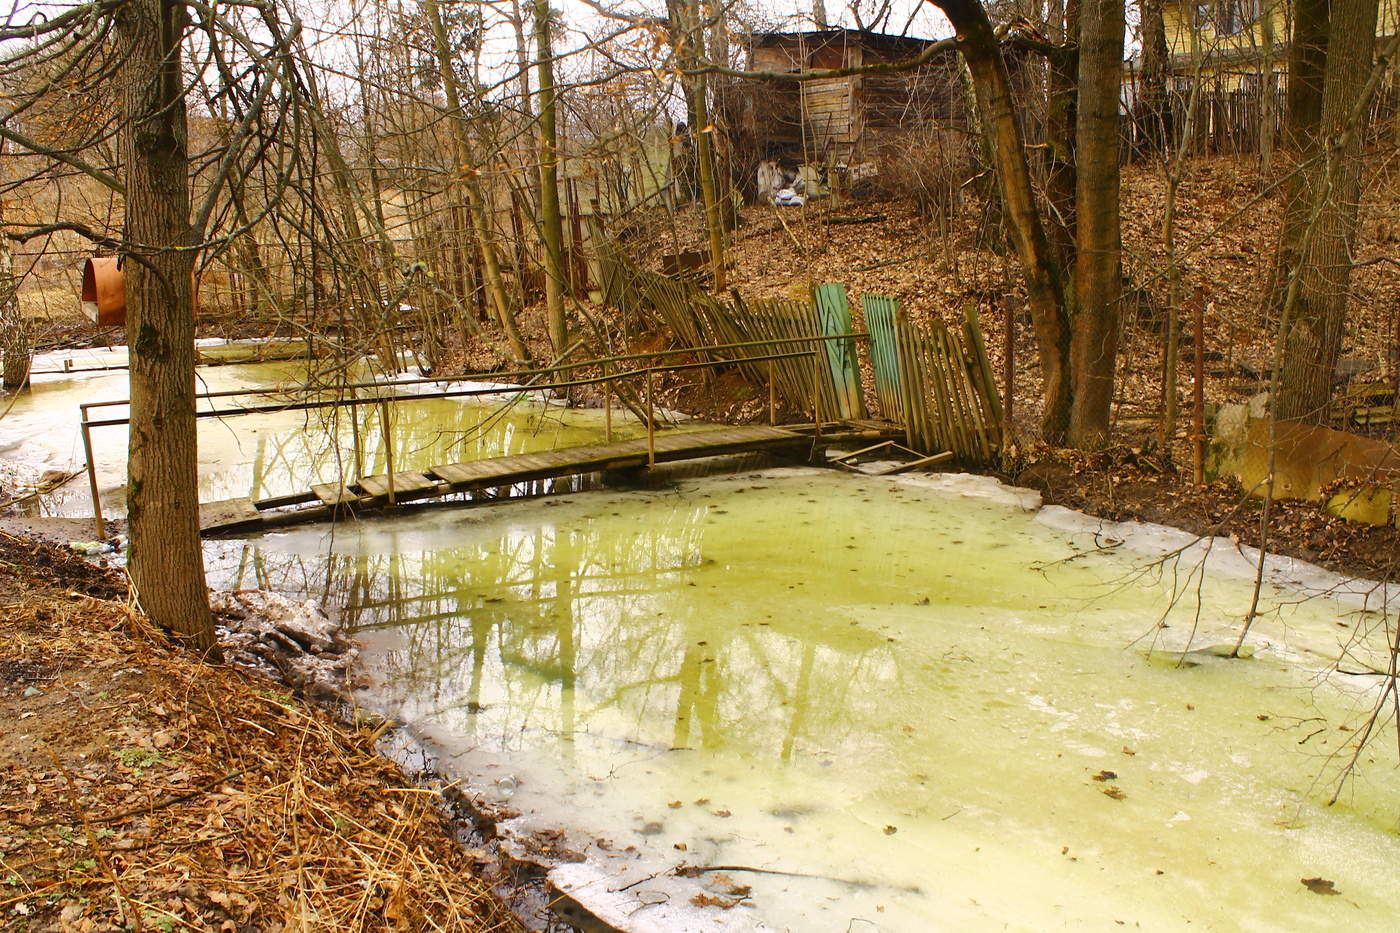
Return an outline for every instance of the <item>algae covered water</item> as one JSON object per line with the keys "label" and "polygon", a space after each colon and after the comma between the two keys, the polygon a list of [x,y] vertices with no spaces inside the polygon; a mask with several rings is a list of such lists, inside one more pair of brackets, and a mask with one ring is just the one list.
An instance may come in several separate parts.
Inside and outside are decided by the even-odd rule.
{"label": "algae covered water", "polygon": [[1113,927],[1310,930],[1391,928],[1400,893],[1399,789],[1392,736],[1359,753],[1360,776],[1327,806],[1379,691],[1387,617],[1374,594],[1305,598],[1290,576],[1315,589],[1335,583],[1305,569],[1274,575],[1245,660],[1164,652],[1233,642],[1248,604],[1248,556],[1217,543],[1205,585],[1193,574],[1201,546],[1154,565],[1151,557],[1190,541],[1094,523],[1059,509],[1032,510],[1023,496],[984,480],[895,481],[790,469],[684,482],[654,491],[600,492],[465,511],[436,512],[210,544],[211,583],[321,596],[359,629],[368,681],[360,702],[400,721],[447,775],[506,810],[514,845],[553,852],[556,884],[623,929],[895,930]]}

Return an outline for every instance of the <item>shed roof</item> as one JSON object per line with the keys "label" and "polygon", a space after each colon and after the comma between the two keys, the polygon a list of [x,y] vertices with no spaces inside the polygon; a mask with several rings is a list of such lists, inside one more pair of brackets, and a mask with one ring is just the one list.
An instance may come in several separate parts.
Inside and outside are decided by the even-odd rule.
{"label": "shed roof", "polygon": [[838,27],[824,29],[799,31],[755,32],[744,35],[744,42],[751,47],[769,47],[790,40],[803,40],[825,43],[843,39],[850,43],[876,48],[921,50],[939,40],[895,35]]}

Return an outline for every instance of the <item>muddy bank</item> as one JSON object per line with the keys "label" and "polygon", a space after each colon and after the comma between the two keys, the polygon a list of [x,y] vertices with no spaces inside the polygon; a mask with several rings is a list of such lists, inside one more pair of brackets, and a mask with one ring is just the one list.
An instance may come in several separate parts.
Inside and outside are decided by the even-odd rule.
{"label": "muddy bank", "polygon": [[1139,521],[1167,525],[1202,536],[1223,536],[1250,548],[1266,544],[1269,552],[1314,563],[1338,574],[1384,581],[1394,579],[1400,564],[1400,528],[1347,521],[1327,513],[1320,504],[1296,500],[1275,501],[1266,539],[1261,533],[1262,499],[1249,497],[1236,481],[1222,478],[1198,487],[1191,479],[1189,467],[1182,469],[1149,448],[1121,444],[1107,450],[1094,452],[1036,448],[1001,478],[1037,490],[1047,502],[1115,521]]}

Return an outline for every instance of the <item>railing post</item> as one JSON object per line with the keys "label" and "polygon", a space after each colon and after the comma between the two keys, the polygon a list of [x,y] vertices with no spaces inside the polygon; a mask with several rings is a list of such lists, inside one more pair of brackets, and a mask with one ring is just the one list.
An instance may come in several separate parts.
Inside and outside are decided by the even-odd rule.
{"label": "railing post", "polygon": [[96,540],[100,541],[105,540],[106,532],[98,484],[88,421],[87,405],[81,405],[80,410],[80,420],[81,434],[87,465],[91,496],[93,503]]}
{"label": "railing post", "polygon": [[653,369],[649,367],[646,371],[646,401],[648,461],[648,467],[655,467],[655,444],[653,388]]}
{"label": "railing post", "polygon": [[396,504],[394,445],[391,418],[390,418],[388,401],[381,398],[380,403],[381,424],[384,437],[386,464],[388,499],[390,506]]}
{"label": "railing post", "polygon": [[821,428],[822,416],[821,405],[822,353],[820,348],[812,353],[814,364],[813,374],[814,382],[813,412],[814,422],[814,436],[818,441],[821,436]]}
{"label": "railing post", "polygon": [[612,410],[612,383],[608,364],[605,360],[602,365],[604,397],[606,442],[610,444],[613,440]]}

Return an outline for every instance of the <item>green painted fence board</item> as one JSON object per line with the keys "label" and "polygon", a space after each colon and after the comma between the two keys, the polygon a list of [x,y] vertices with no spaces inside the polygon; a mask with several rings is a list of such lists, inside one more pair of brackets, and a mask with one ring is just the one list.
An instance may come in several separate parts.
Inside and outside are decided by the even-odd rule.
{"label": "green painted fence board", "polygon": [[[864,418],[865,412],[854,338],[843,340],[830,340],[824,342],[834,390],[837,416],[843,419]],[[829,283],[813,287],[813,293],[821,335],[828,336],[853,333],[852,319],[848,303],[846,286],[841,283]]]}
{"label": "green painted fence board", "polygon": [[861,300],[867,330],[870,336],[870,354],[877,397],[883,417],[894,422],[903,419],[903,407],[901,400],[900,375],[895,321],[899,303],[895,299],[878,295],[864,295]]}

